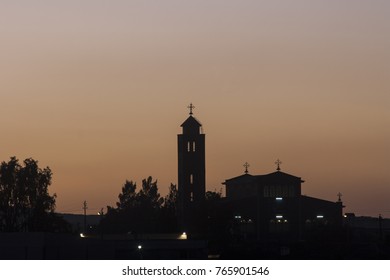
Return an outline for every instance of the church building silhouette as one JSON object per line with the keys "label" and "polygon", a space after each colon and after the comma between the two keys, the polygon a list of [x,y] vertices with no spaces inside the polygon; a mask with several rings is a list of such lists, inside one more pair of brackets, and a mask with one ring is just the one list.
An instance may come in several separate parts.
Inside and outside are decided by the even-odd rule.
{"label": "church building silhouette", "polygon": [[190,111],[189,116],[181,126],[182,128],[182,134],[178,134],[178,221],[179,226],[182,231],[199,231],[205,218],[202,211],[204,203],[206,186],[205,175],[205,134],[202,133],[202,125],[193,115],[194,106],[191,103],[189,107]]}
{"label": "church building silhouette", "polygon": [[[230,217],[230,231],[232,235],[259,240],[266,240],[278,238],[283,238],[291,240],[300,240],[309,231],[323,227],[332,228],[340,228],[343,222],[342,215],[343,206],[340,193],[338,201],[334,202],[302,195],[301,186],[304,182],[301,178],[281,171],[281,160],[275,162],[277,167],[275,172],[262,175],[251,175],[248,169],[250,164],[244,163],[244,174],[226,180],[222,183],[226,189],[226,197],[221,200],[218,206],[224,213]],[[178,222],[180,230],[198,233],[204,231],[205,220],[207,219],[204,209],[206,187],[205,176],[205,135],[202,131],[202,125],[193,115],[194,107],[191,103],[189,116],[181,126],[183,130],[178,136]]]}

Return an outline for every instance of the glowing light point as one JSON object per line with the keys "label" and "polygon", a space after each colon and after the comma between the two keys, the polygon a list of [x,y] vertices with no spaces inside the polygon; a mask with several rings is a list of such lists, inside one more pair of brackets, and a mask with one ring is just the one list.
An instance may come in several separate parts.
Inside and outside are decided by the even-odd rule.
{"label": "glowing light point", "polygon": [[183,232],[179,237],[178,239],[182,240],[186,240],[187,238],[187,233],[185,232]]}

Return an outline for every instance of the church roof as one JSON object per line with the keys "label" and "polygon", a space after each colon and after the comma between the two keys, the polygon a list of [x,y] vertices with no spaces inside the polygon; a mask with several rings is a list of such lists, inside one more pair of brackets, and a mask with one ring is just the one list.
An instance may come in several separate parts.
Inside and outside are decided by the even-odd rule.
{"label": "church roof", "polygon": [[203,125],[196,119],[196,118],[191,115],[183,122],[184,123],[180,126],[182,127],[186,126],[187,127],[199,127]]}
{"label": "church roof", "polygon": [[300,179],[302,178],[284,172],[278,171],[263,175],[258,175],[255,177],[260,178],[262,179],[260,180],[301,180],[301,183],[305,182],[304,181]]}
{"label": "church roof", "polygon": [[257,176],[253,176],[249,174],[244,174],[233,178],[227,179],[221,184],[225,184],[230,182],[241,183],[246,183],[251,182],[255,180]]}
{"label": "church roof", "polygon": [[302,184],[304,182],[301,178],[290,174],[279,171],[277,171],[272,173],[261,175],[255,175],[245,174],[225,180],[224,184],[230,183],[237,184],[255,182],[255,181],[264,183],[271,182],[277,182],[281,181],[284,182],[295,181],[295,182],[299,180]]}
{"label": "church roof", "polygon": [[306,195],[302,195],[302,199],[301,197],[303,203],[312,203],[312,204],[316,203],[320,203],[335,204],[339,202],[335,202],[327,200],[311,197]]}

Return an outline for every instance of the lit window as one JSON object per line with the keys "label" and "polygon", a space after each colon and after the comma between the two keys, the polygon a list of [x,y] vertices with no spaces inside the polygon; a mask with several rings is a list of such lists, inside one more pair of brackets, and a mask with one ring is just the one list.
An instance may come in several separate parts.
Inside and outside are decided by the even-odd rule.
{"label": "lit window", "polygon": [[281,197],[276,197],[275,200],[278,201],[282,201],[284,199]]}
{"label": "lit window", "polygon": [[196,147],[195,142],[196,141],[192,142],[193,148],[192,146],[192,151],[195,152],[196,151]]}
{"label": "lit window", "polygon": [[190,152],[190,142],[187,142],[187,152]]}
{"label": "lit window", "polygon": [[191,174],[190,177],[190,184],[193,184],[193,174]]}
{"label": "lit window", "polygon": [[325,217],[322,215],[317,215],[317,219],[321,219]]}
{"label": "lit window", "polygon": [[276,219],[283,219],[283,215],[276,215]]}

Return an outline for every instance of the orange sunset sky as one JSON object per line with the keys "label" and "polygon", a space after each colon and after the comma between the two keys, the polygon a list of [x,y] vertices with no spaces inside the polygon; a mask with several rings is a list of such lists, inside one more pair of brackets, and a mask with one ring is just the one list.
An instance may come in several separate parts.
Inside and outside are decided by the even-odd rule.
{"label": "orange sunset sky", "polygon": [[189,116],[187,107],[191,101],[195,105],[194,116],[202,122],[206,138],[207,190],[221,190],[223,180],[243,174],[245,161],[249,162],[251,175],[275,172],[275,159],[281,158],[283,171],[300,177],[307,182],[302,185],[303,194],[336,201],[339,191],[346,206],[345,211],[365,215],[390,217],[390,0],[275,1],[247,0],[240,1],[224,0],[170,1],[79,0],[55,1],[51,0],[13,1],[0,1],[0,161],[7,161],[12,155],[22,160],[28,157],[38,160],[41,167],[49,166],[54,174],[50,193],[57,193],[57,212],[82,213],[83,200],[87,200],[90,214],[94,214],[102,207],[114,205],[126,179],[136,181],[140,187],[142,179],[150,175],[158,181],[160,192],[165,195],[171,182],[177,183],[177,134],[181,133],[180,124]]}

